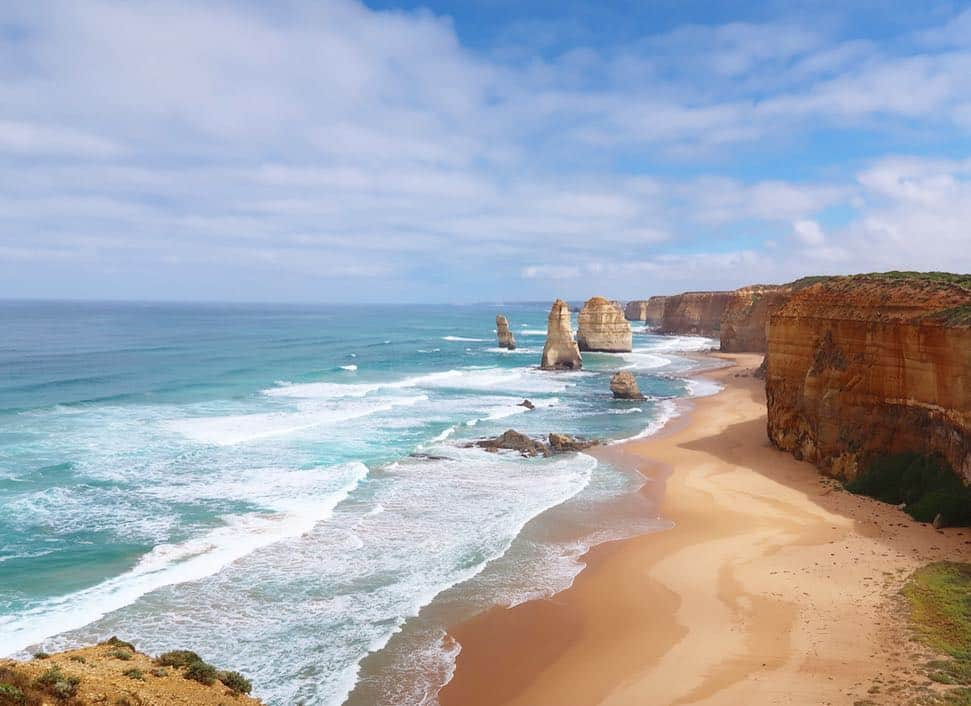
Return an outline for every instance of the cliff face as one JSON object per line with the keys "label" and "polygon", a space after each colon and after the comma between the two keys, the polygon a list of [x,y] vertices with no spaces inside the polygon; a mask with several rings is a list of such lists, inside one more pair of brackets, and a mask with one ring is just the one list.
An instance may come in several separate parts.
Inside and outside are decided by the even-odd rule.
{"label": "cliff face", "polygon": [[580,312],[578,318],[577,344],[580,351],[629,352],[632,348],[632,334],[624,314],[618,305],[602,297],[596,296],[587,301]]}
{"label": "cliff face", "polygon": [[667,297],[663,309],[663,316],[660,323],[660,333],[695,334],[707,336],[717,336],[720,329],[723,312],[733,296],[733,292],[718,291],[720,292],[690,292]]}
{"label": "cliff face", "polygon": [[667,297],[663,296],[652,296],[647,302],[647,306],[645,319],[645,323],[650,326],[660,326],[663,319]]}
{"label": "cliff face", "polygon": [[496,324],[498,347],[514,350],[516,347],[516,342],[514,337],[509,328],[508,321],[504,315],[500,314],[496,316]]}
{"label": "cliff face", "polygon": [[766,379],[769,438],[777,447],[816,464],[828,474],[852,480],[874,456],[909,452],[942,455],[966,482],[971,482],[971,277],[931,274],[892,273],[828,278],[813,284],[795,283],[792,297],[770,318]]}
{"label": "cliff face", "polygon": [[646,321],[647,313],[648,300],[635,300],[627,302],[624,312],[626,319],[633,321]]}
{"label": "cliff face", "polygon": [[642,321],[651,326],[658,326],[663,318],[664,308],[664,304],[667,297],[663,296],[654,296],[646,300],[635,300],[627,303],[625,309],[625,318],[631,321]]}
{"label": "cliff face", "polygon": [[577,344],[573,339],[569,307],[563,300],[558,299],[553,302],[548,318],[548,330],[541,361],[541,368],[551,370],[565,370],[580,369],[582,365],[582,359]]}
{"label": "cliff face", "polygon": [[788,285],[752,285],[734,291],[723,313],[720,331],[720,349],[724,352],[765,352],[767,348],[767,331],[770,317],[787,302],[792,293],[792,288]]}

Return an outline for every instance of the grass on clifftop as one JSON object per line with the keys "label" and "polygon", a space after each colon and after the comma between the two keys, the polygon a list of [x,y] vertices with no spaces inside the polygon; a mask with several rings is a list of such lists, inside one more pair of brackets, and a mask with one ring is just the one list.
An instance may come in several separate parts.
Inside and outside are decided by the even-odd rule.
{"label": "grass on clifftop", "polygon": [[880,281],[894,283],[904,283],[942,285],[955,285],[971,290],[971,274],[964,274],[933,271],[928,272],[908,271],[890,271],[886,272],[863,273],[843,276],[809,276],[798,279],[791,283],[792,289],[799,290],[826,281],[852,283],[850,282]]}
{"label": "grass on clifftop", "polygon": [[927,456],[914,453],[903,453],[875,458],[865,470],[854,480],[846,484],[846,488],[853,493],[866,495],[887,503],[898,505],[904,503],[906,512],[919,522],[932,522],[939,513],[945,526],[971,526],[971,488],[967,487],[944,459],[937,455]]}
{"label": "grass on clifftop", "polygon": [[971,689],[966,688],[971,682],[971,563],[937,562],[918,569],[903,588],[903,593],[909,604],[911,621],[919,639],[932,649],[950,658],[927,663],[928,675],[934,681],[959,687],[943,694],[941,703],[951,706],[965,706],[971,703]]}

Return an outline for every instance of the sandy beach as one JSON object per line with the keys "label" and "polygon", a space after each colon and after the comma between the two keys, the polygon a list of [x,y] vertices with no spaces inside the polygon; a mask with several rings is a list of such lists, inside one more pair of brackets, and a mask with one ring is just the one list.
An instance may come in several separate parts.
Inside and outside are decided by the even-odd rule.
{"label": "sandy beach", "polygon": [[634,706],[674,704],[900,704],[907,690],[928,683],[917,667],[924,655],[912,640],[898,591],[912,570],[932,560],[968,560],[971,535],[966,529],[937,530],[914,522],[897,508],[845,492],[811,466],[771,447],[766,438],[764,383],[751,375],[761,356],[723,356],[735,365],[707,374],[725,387],[719,394],[693,401],[688,411],[659,435],[600,450],[602,457],[616,464],[634,464],[649,480],[642,492],[660,494],[660,515],[676,523],[673,529],[598,546],[585,557],[587,566],[571,588],[548,599],[492,610],[450,630],[462,647],[453,680],[439,694],[442,706]]}

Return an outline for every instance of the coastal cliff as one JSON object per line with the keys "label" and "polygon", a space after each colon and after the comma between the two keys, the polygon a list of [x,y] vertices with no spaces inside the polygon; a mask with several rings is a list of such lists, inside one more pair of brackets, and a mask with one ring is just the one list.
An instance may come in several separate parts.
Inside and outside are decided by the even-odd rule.
{"label": "coastal cliff", "polygon": [[793,283],[793,294],[771,317],[768,336],[766,382],[769,438],[774,445],[818,466],[826,473],[849,481],[857,477],[875,459],[904,453],[944,459],[965,483],[971,482],[971,277],[938,273],[892,273],[808,279]]}
{"label": "coastal cliff", "polygon": [[496,324],[498,347],[513,350],[516,348],[516,341],[509,327],[507,318],[499,313],[496,317]]}
{"label": "coastal cliff", "polygon": [[586,302],[580,312],[578,318],[577,345],[580,351],[627,352],[632,351],[632,333],[624,314],[617,304],[599,296],[594,296]]}
{"label": "coastal cliff", "polygon": [[660,333],[671,334],[694,334],[706,336],[715,336],[719,334],[723,314],[733,295],[731,291],[711,291],[709,292],[689,292],[667,297],[664,303],[663,314],[659,327]]}
{"label": "coastal cliff", "polygon": [[651,326],[659,326],[663,317],[665,301],[668,298],[664,296],[653,296],[646,300],[634,300],[627,303],[624,311],[626,319],[632,321],[642,321]]}
{"label": "coastal cliff", "polygon": [[541,368],[549,370],[573,370],[582,368],[582,360],[580,352],[572,334],[570,312],[568,305],[562,299],[558,299],[553,302],[548,318],[547,335],[541,360]]}
{"label": "coastal cliff", "polygon": [[770,317],[787,302],[792,293],[792,287],[788,285],[754,285],[734,290],[723,312],[720,329],[720,351],[729,353],[748,352],[765,352],[767,348],[767,333]]}

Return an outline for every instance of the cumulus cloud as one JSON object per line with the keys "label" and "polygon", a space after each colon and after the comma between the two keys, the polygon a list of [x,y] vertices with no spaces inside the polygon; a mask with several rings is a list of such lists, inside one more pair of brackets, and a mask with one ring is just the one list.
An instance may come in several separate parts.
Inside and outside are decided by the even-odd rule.
{"label": "cumulus cloud", "polygon": [[[800,144],[821,134],[835,145],[842,130],[862,130],[893,142],[903,135],[963,137],[971,122],[971,48],[962,40],[965,14],[888,43],[808,29],[784,17],[766,21],[684,26],[605,45],[585,44],[574,27],[569,41],[528,43],[544,33],[503,33],[504,47],[470,50],[449,18],[426,11],[375,11],[356,1],[262,3],[85,1],[5,4],[0,14],[0,296],[44,296],[55,279],[59,295],[165,297],[181,291],[213,298],[238,296],[238,279],[256,283],[247,298],[421,298],[528,297],[599,284],[617,296],[635,295],[638,276],[673,287],[728,286],[801,274],[808,268],[851,269],[885,266],[967,267],[968,161],[870,154],[844,165],[837,148],[828,162],[800,154]],[[790,169],[769,165],[764,175],[762,148],[795,155]],[[796,248],[769,248],[766,241],[795,243]],[[192,277],[192,287],[166,288]],[[61,263],[77,263],[65,279]]]}

